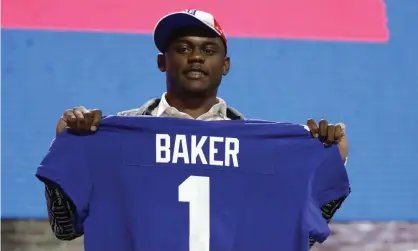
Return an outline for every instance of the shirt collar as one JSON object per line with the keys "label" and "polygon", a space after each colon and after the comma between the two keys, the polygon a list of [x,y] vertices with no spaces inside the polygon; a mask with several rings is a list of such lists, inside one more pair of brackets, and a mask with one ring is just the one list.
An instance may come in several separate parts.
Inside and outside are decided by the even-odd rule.
{"label": "shirt collar", "polygon": [[[211,109],[206,113],[204,114],[209,114],[207,113],[218,115],[222,117],[227,118],[227,107],[226,102],[222,99],[218,97],[217,98],[219,102],[211,107]],[[165,97],[167,93],[164,93],[161,98],[161,100],[157,108],[156,116],[159,117],[169,110],[173,111],[177,113],[182,113],[175,108],[169,105]]]}

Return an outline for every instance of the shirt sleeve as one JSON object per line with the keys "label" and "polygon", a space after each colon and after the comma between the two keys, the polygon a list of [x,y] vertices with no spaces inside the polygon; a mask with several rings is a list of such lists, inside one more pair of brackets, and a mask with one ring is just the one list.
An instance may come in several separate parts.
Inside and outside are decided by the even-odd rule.
{"label": "shirt sleeve", "polygon": [[61,188],[75,206],[76,215],[74,217],[73,227],[75,232],[83,232],[83,223],[88,213],[89,198],[92,190],[92,181],[89,168],[90,166],[88,156],[89,144],[91,140],[91,136],[75,136],[65,131],[58,136],[53,142],[48,152],[38,167],[36,174],[37,178],[47,185],[54,184]]}
{"label": "shirt sleeve", "polygon": [[340,155],[337,145],[333,145],[323,150],[327,153],[323,161],[320,165],[316,171],[313,177],[312,184],[312,196],[313,200],[318,206],[318,208],[323,206],[333,201],[337,201],[343,199],[348,196],[350,192],[350,188],[348,176],[344,163]]}
{"label": "shirt sleeve", "polygon": [[49,184],[45,186],[45,193],[47,205],[48,212],[48,216],[51,228],[55,235],[57,239],[61,240],[65,240],[69,241],[77,238],[83,235],[83,233],[74,232],[73,228],[74,216],[76,214],[76,210],[71,200],[65,194],[60,187],[54,186],[53,184]]}

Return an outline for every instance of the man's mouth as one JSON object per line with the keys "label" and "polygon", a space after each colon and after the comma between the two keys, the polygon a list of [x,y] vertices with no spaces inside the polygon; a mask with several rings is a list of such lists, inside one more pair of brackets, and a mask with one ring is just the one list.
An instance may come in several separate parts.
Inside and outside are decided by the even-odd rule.
{"label": "man's mouth", "polygon": [[191,67],[184,72],[187,78],[194,79],[199,79],[204,77],[208,74],[207,73],[201,66],[196,65]]}
{"label": "man's mouth", "polygon": [[187,77],[187,78],[194,79],[198,79],[203,78],[206,74],[206,73],[200,70],[188,70],[190,71],[186,71],[186,73],[185,73]]}

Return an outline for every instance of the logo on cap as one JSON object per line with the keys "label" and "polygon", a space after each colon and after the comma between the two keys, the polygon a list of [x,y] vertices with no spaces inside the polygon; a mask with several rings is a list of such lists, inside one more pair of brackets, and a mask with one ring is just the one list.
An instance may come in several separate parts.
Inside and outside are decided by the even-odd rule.
{"label": "logo on cap", "polygon": [[192,9],[186,9],[183,11],[187,13],[195,16],[196,15],[196,11],[198,10]]}

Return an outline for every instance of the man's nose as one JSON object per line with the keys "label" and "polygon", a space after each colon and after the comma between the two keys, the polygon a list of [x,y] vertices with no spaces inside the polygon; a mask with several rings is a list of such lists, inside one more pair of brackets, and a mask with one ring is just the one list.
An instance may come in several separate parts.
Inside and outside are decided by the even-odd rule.
{"label": "man's nose", "polygon": [[196,49],[197,50],[193,50],[189,55],[188,61],[191,62],[196,62],[203,63],[205,60],[205,58],[203,54],[200,50]]}

